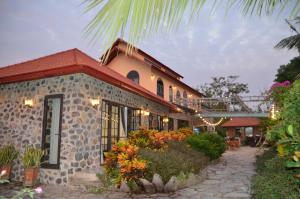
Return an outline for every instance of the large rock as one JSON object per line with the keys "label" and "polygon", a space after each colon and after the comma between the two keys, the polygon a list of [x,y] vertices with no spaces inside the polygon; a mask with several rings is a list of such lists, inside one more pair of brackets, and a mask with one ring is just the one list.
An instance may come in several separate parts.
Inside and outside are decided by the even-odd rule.
{"label": "large rock", "polygon": [[164,191],[167,192],[175,192],[178,188],[178,181],[176,177],[174,176],[173,175],[164,187]]}
{"label": "large rock", "polygon": [[130,192],[130,189],[126,182],[123,181],[120,186],[120,191],[128,193]]}
{"label": "large rock", "polygon": [[157,192],[163,192],[164,190],[164,186],[161,176],[158,174],[154,174],[153,176],[152,183],[154,186]]}
{"label": "large rock", "polygon": [[147,180],[142,178],[140,179],[139,179],[144,188],[145,192],[148,193],[155,193],[155,188],[153,184]]}

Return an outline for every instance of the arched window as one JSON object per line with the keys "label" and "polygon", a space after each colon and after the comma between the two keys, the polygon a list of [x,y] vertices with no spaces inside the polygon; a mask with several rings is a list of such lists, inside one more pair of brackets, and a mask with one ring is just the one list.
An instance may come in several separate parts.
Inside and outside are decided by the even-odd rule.
{"label": "arched window", "polygon": [[139,84],[139,73],[137,71],[133,70],[131,71],[127,74],[127,78],[138,84]]}
{"label": "arched window", "polygon": [[172,102],[173,102],[173,87],[171,86],[169,86],[169,101]]}
{"label": "arched window", "polygon": [[178,104],[182,104],[180,103],[181,99],[181,95],[179,90],[177,90],[176,95],[176,103]]}
{"label": "arched window", "polygon": [[164,85],[162,80],[160,79],[158,79],[157,82],[157,95],[162,97],[163,99],[164,95]]}
{"label": "arched window", "polygon": [[186,106],[188,105],[187,94],[187,93],[185,90],[183,93],[183,105]]}

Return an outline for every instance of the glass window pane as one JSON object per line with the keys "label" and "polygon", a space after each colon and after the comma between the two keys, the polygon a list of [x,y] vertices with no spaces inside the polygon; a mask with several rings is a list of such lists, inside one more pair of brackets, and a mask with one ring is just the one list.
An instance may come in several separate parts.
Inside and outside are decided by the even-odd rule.
{"label": "glass window pane", "polygon": [[43,149],[45,152],[45,154],[43,158],[43,165],[57,165],[59,160],[59,153],[60,133],[61,111],[62,101],[62,97],[60,94],[58,97],[54,96],[46,96],[45,101],[44,118],[43,137],[42,144]]}

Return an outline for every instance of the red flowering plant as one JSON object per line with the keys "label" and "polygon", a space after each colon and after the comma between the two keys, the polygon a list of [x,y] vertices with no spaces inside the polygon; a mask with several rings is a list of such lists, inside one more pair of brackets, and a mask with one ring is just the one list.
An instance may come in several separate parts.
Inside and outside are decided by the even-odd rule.
{"label": "red flowering plant", "polygon": [[147,167],[147,162],[144,160],[138,157],[138,147],[129,143],[128,141],[121,141],[112,146],[112,151],[105,154],[105,170],[107,175],[115,179],[115,183],[120,185],[121,181],[135,181],[139,178],[143,177]]}
{"label": "red flowering plant", "polygon": [[281,108],[283,106],[283,102],[285,97],[288,92],[288,91],[291,86],[291,82],[287,80],[288,81],[286,81],[279,83],[280,82],[274,83],[271,87],[271,88],[269,92],[270,94],[269,96],[276,105],[277,107]]}
{"label": "red flowering plant", "polygon": [[144,148],[148,148],[156,150],[162,150],[166,148],[167,148],[167,142],[170,141],[181,141],[185,140],[188,136],[192,135],[192,129],[188,128],[183,128],[176,131],[172,131],[166,132],[168,131],[159,132],[155,130],[148,130],[142,129],[135,131],[131,132],[129,136],[129,141],[130,143],[138,146]]}

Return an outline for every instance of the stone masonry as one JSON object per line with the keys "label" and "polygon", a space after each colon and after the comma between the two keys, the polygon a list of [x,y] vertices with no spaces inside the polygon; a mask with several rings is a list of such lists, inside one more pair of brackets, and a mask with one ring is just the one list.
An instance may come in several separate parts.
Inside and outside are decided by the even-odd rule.
{"label": "stone masonry", "polygon": [[[0,147],[4,144],[12,143],[20,152],[19,158],[14,162],[13,171],[13,179],[18,180],[22,180],[23,174],[23,169],[21,157],[26,146],[32,145],[36,147],[41,147],[44,100],[46,95],[59,94],[63,94],[63,107],[60,158],[60,169],[49,169],[41,168],[40,177],[42,183],[51,184],[67,184],[69,177],[76,173],[86,169],[96,171],[100,170],[100,147],[101,125],[101,106],[93,107],[90,103],[90,98],[98,98],[107,100],[121,104],[126,106],[149,110],[149,111],[163,116],[168,114],[168,108],[137,95],[123,90],[117,87],[82,73],[60,76],[30,81],[6,84],[0,85]],[[34,100],[33,107],[24,106],[24,100],[29,98]],[[142,125],[146,124],[145,120],[142,116]]]}

